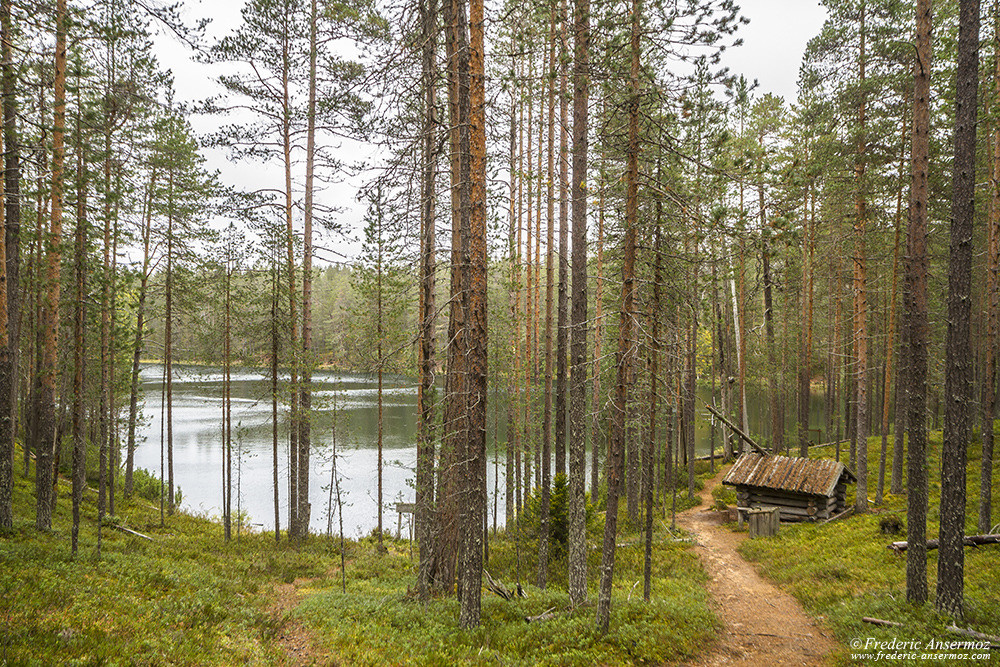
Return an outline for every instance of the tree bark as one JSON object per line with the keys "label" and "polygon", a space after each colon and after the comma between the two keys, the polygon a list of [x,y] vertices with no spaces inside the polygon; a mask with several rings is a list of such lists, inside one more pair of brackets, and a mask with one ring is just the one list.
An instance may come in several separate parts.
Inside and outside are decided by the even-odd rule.
{"label": "tree bark", "polygon": [[309,66],[307,122],[306,170],[305,174],[302,297],[302,338],[301,383],[299,388],[298,485],[300,534],[304,537],[308,534],[311,514],[311,504],[309,500],[311,429],[312,325],[312,272],[315,164],[316,140],[317,74],[317,23],[319,19],[317,0],[311,0],[310,7],[309,49]]}
{"label": "tree bark", "polygon": [[586,440],[585,407],[587,371],[586,345],[587,297],[586,269],[587,261],[587,183],[590,22],[590,0],[574,0],[574,42],[572,178],[570,193],[572,204],[572,286],[570,324],[571,329],[570,352],[570,441],[568,490],[569,494],[568,589],[570,603],[576,607],[587,599],[587,551],[585,527],[585,450]]}
{"label": "tree bark", "polygon": [[909,366],[910,370],[908,420],[909,439],[907,457],[907,528],[909,541],[915,546],[907,551],[906,583],[908,601],[925,603],[928,593],[927,582],[926,521],[928,497],[928,484],[926,466],[926,420],[928,321],[928,181],[930,116],[929,103],[932,48],[932,15],[931,0],[918,0],[916,12],[916,59],[914,65],[914,116],[911,159],[912,174],[907,262],[906,268],[907,328],[909,335]]}
{"label": "tree bark", "polygon": [[862,1],[860,19],[859,82],[861,93],[858,110],[858,139],[855,167],[855,218],[854,222],[855,248],[853,281],[854,289],[854,307],[853,322],[855,346],[856,392],[855,412],[856,422],[857,456],[856,468],[857,478],[856,512],[861,513],[867,512],[868,470],[867,442],[868,428],[868,337],[867,312],[867,258],[866,241],[867,203],[865,197],[865,181],[867,144],[865,83],[866,73],[866,34],[865,30],[866,8]]}
{"label": "tree bark", "polygon": [[124,489],[124,497],[131,498],[133,491],[134,458],[136,425],[138,416],[139,373],[141,356],[144,348],[145,330],[145,305],[147,296],[151,262],[151,241],[153,201],[157,178],[157,172],[154,167],[151,172],[147,198],[145,204],[144,220],[142,229],[143,261],[136,307],[136,325],[131,373],[128,431],[126,453],[126,469]]}
{"label": "tree bark", "polygon": [[434,378],[435,336],[435,275],[436,271],[435,246],[436,204],[435,200],[437,119],[436,108],[437,0],[423,0],[420,7],[423,38],[422,81],[424,96],[424,117],[422,153],[423,164],[421,220],[420,297],[420,319],[418,403],[418,455],[416,489],[416,535],[419,547],[418,592],[421,599],[426,601],[430,591],[434,550],[433,543],[434,459],[435,455],[434,428],[435,385]]}
{"label": "tree bark", "polygon": [[67,35],[68,17],[66,0],[57,0],[55,17],[56,33],[51,179],[51,199],[50,224],[46,245],[45,290],[41,330],[42,344],[39,392],[37,402],[36,479],[36,527],[40,530],[50,530],[54,500],[54,482],[53,456],[56,443],[56,412],[55,397],[58,372],[57,355],[59,320],[61,247],[62,237],[64,146],[66,100]]}
{"label": "tree bark", "polygon": [[17,114],[16,82],[12,52],[12,35],[11,0],[1,0],[0,5],[0,57],[2,61],[2,94],[4,173],[4,209],[2,239],[4,256],[0,266],[3,294],[0,298],[0,531],[13,527],[13,454],[14,450],[16,397],[19,306],[18,291],[20,240],[20,180],[19,147],[16,124]]}
{"label": "tree bark", "polygon": [[[987,329],[985,338],[981,401],[981,421],[982,443],[981,474],[978,527],[981,533],[988,532],[992,525],[992,496],[994,440],[993,424],[996,407],[997,355],[1000,332],[1000,284],[998,273],[1000,269],[1000,123],[994,122],[991,150],[991,197],[987,235],[987,267],[986,284],[987,306]],[[994,110],[1000,97],[1000,11],[993,9],[995,60],[994,83],[995,87]]]}
{"label": "tree bark", "polygon": [[636,236],[638,216],[638,184],[639,116],[641,97],[639,86],[640,62],[640,28],[641,0],[633,0],[631,10],[631,60],[628,108],[628,142],[625,179],[626,191],[623,248],[622,288],[618,349],[616,357],[617,374],[612,412],[611,436],[608,455],[608,482],[605,527],[602,554],[601,577],[597,611],[597,628],[600,633],[606,633],[609,626],[612,588],[615,564],[619,489],[624,466],[624,455],[629,401],[635,356],[634,323]]}
{"label": "tree bark", "polygon": [[468,274],[467,323],[469,334],[468,357],[467,446],[466,501],[462,556],[462,594],[460,602],[460,626],[466,628],[478,626],[480,622],[483,556],[483,526],[485,521],[487,377],[487,300],[486,153],[484,40],[484,9],[482,0],[470,0],[470,30],[468,72],[470,177],[471,177]]}
{"label": "tree bark", "polygon": [[558,259],[559,271],[556,371],[555,437],[555,474],[567,474],[567,464],[568,370],[567,366],[569,337],[568,323],[569,317],[569,261],[568,257],[569,211],[568,108],[568,80],[567,76],[568,54],[567,35],[568,31],[567,0],[559,0],[559,102],[560,112],[559,135],[559,241]]}
{"label": "tree bark", "polygon": [[958,59],[956,92],[952,213],[948,283],[949,287],[945,371],[945,415],[942,450],[940,537],[936,607],[961,621],[964,607],[964,555],[963,542],[965,525],[967,448],[971,433],[973,389],[972,351],[970,338],[972,247],[975,206],[976,139],[980,0],[960,0]]}

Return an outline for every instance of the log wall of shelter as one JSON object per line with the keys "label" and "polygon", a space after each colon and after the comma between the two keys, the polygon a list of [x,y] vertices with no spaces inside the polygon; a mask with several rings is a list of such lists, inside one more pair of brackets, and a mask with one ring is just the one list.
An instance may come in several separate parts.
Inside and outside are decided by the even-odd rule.
{"label": "log wall of shelter", "polygon": [[742,508],[772,506],[779,508],[782,521],[811,521],[825,519],[846,509],[846,484],[842,481],[837,484],[834,493],[830,496],[822,496],[796,493],[782,490],[743,486],[737,486],[737,496],[738,506]]}

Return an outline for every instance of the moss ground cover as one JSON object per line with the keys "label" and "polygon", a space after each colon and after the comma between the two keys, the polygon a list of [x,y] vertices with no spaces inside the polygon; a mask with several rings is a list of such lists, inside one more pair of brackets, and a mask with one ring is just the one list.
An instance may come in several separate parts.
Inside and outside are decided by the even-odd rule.
{"label": "moss ground cover", "polygon": [[[104,527],[101,554],[97,556],[96,491],[85,493],[79,554],[70,554],[70,486],[62,479],[51,533],[40,533],[34,529],[33,477],[15,476],[15,530],[0,537],[0,664],[270,665],[288,661],[280,639],[293,623],[314,639],[310,654],[318,664],[558,664],[563,665],[684,663],[712,638],[718,623],[708,606],[703,573],[688,543],[676,542],[660,518],[654,536],[652,604],[642,602],[642,548],[638,533],[626,531],[620,536],[611,631],[603,637],[594,632],[594,607],[568,610],[564,554],[552,561],[547,591],[529,584],[535,580],[537,543],[527,520],[523,529],[491,538],[489,572],[509,584],[521,577],[529,596],[511,603],[484,591],[482,627],[468,632],[457,628],[457,603],[451,597],[438,597],[423,605],[411,596],[415,564],[406,541],[387,540],[388,553],[378,553],[371,537],[347,543],[346,593],[340,591],[339,543],[316,537],[297,547],[274,543],[273,534],[245,534],[226,545],[218,522],[178,512],[160,526],[159,508],[144,499],[120,502],[116,521],[153,538],[152,542]],[[591,508],[589,525],[591,600],[596,598],[602,515],[599,507]],[[302,602],[289,612],[275,607],[275,588],[294,581]],[[552,609],[556,618],[528,625],[524,618]]]}

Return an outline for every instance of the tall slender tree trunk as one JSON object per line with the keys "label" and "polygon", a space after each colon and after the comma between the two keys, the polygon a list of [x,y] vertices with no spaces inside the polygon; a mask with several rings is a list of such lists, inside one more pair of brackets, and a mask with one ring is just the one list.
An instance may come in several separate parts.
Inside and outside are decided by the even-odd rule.
{"label": "tall slender tree trunk", "polygon": [[[540,525],[537,583],[543,589],[547,586],[550,520],[549,511],[550,504],[553,394],[553,328],[554,264],[556,260],[554,227],[555,223],[554,179],[555,171],[555,112],[556,4],[552,2],[550,20],[548,74],[548,162],[547,195],[546,280],[544,402],[541,464]],[[557,445],[557,472],[559,471]]]}
{"label": "tall slender tree trunk", "polygon": [[312,506],[309,499],[310,475],[311,417],[312,339],[312,271],[314,199],[314,170],[316,146],[317,66],[317,24],[319,20],[317,0],[310,0],[310,37],[307,124],[306,170],[305,178],[304,235],[302,293],[302,369],[299,393],[298,479],[299,517],[302,537],[308,534]]}
{"label": "tall slender tree trunk", "polygon": [[20,206],[20,179],[19,146],[17,134],[17,104],[12,42],[11,0],[1,0],[0,5],[0,57],[2,61],[2,94],[4,173],[4,209],[2,233],[3,256],[0,260],[0,332],[0,531],[13,527],[13,458],[15,435],[15,425],[19,307]]}
{"label": "tall slender tree trunk", "polygon": [[[892,274],[890,292],[890,302],[886,332],[884,381],[883,388],[881,443],[878,485],[876,493],[876,504],[882,505],[884,492],[887,454],[893,365],[893,353],[895,348],[899,262],[899,255],[902,232],[902,202],[903,188],[899,187],[897,194]],[[905,166],[905,157],[900,158],[900,176],[902,177]],[[905,125],[904,123],[901,153],[905,154]]]}
{"label": "tall slender tree trunk", "polygon": [[646,508],[644,567],[644,600],[649,603],[651,592],[652,549],[653,517],[654,455],[657,433],[657,411],[659,360],[659,326],[661,309],[662,251],[661,221],[662,213],[662,203],[658,197],[656,203],[656,224],[654,236],[653,300],[650,316],[651,321],[648,353],[650,378],[648,431],[643,458],[643,492]]}
{"label": "tall slender tree trunk", "polygon": [[[764,319],[768,361],[768,388],[771,422],[771,451],[777,453],[784,448],[784,423],[781,407],[781,399],[778,379],[779,375],[778,361],[774,334],[773,313],[773,278],[771,272],[769,231],[766,215],[764,187],[762,182],[758,187],[759,210],[761,233],[761,254],[764,308]],[[762,131],[759,140],[763,149],[764,138]]]}
{"label": "tall slender tree trunk", "polygon": [[133,348],[129,402],[129,415],[126,451],[126,465],[124,489],[124,497],[132,497],[133,489],[134,458],[136,425],[138,417],[139,374],[141,356],[144,348],[145,332],[145,309],[151,265],[151,240],[153,203],[158,171],[154,167],[150,175],[142,228],[143,260],[136,309],[136,327]]}
{"label": "tall slender tree trunk", "polygon": [[67,36],[68,17],[66,0],[57,0],[55,18],[56,35],[51,177],[51,212],[46,247],[45,286],[41,329],[42,345],[37,417],[36,464],[36,527],[40,530],[50,530],[54,500],[53,483],[54,479],[53,458],[56,441],[56,414],[55,397],[58,372],[57,353],[59,321],[61,245],[62,237],[64,146],[66,98]]}
{"label": "tall slender tree trunk", "polygon": [[866,74],[866,6],[862,1],[860,18],[859,81],[861,92],[858,110],[858,134],[855,167],[855,218],[854,222],[855,248],[853,281],[854,305],[853,323],[855,344],[856,396],[855,407],[857,450],[856,472],[857,478],[856,512],[861,513],[866,512],[868,507],[868,451],[867,447],[868,425],[868,335],[867,312],[867,253],[866,246],[867,202],[865,196],[865,182],[867,143],[866,113],[867,109],[864,85]]}
{"label": "tall slender tree trunk", "polygon": [[591,426],[590,444],[591,448],[591,502],[596,503],[599,497],[600,465],[600,444],[603,439],[601,424],[600,396],[601,392],[601,362],[604,328],[603,324],[604,238],[604,209],[606,182],[602,155],[600,171],[597,220],[598,224],[597,235],[596,279],[595,283],[594,354],[592,363]]}
{"label": "tall slender tree trunk", "polygon": [[[569,128],[568,109],[568,79],[567,75],[568,57],[568,15],[567,0],[559,0],[558,22],[559,26],[559,107],[560,111],[559,134],[559,248],[558,252],[559,272],[556,369],[555,474],[567,474],[567,464],[568,370],[567,366],[569,334],[568,324],[569,290],[568,228],[569,224],[569,180],[568,135]],[[550,120],[550,132],[553,127]]]}
{"label": "tall slender tree trunk", "polygon": [[[809,439],[810,391],[811,378],[813,285],[812,266],[812,240],[815,199],[814,182],[810,180],[807,193],[804,214],[804,230],[802,252],[802,263],[803,261],[801,296],[803,323],[800,352],[799,377],[799,455],[804,458],[808,457]],[[813,208],[809,209],[810,203]]]}
{"label": "tall slender tree trunk", "polygon": [[585,447],[586,443],[585,400],[587,374],[586,331],[587,311],[587,229],[587,197],[588,111],[590,64],[590,0],[574,0],[574,39],[572,181],[570,191],[572,203],[572,288],[570,322],[571,329],[570,352],[570,423],[569,478],[568,592],[570,603],[576,607],[587,599],[587,557],[585,505]]}
{"label": "tall slender tree trunk", "polygon": [[72,458],[72,510],[73,520],[71,538],[71,550],[73,555],[77,555],[80,523],[80,513],[84,488],[86,484],[86,443],[84,429],[84,398],[85,356],[85,319],[87,232],[86,172],[83,147],[83,131],[80,108],[81,102],[78,98],[76,137],[77,169],[77,215],[75,235],[74,278],[75,285],[73,366],[74,370],[73,387],[72,428],[73,453]]}
{"label": "tall slender tree trunk", "polygon": [[419,547],[418,592],[421,599],[426,600],[429,596],[432,574],[434,549],[433,545],[434,461],[435,457],[434,428],[435,387],[434,376],[435,338],[435,275],[436,271],[435,240],[436,211],[435,190],[437,152],[435,148],[438,122],[436,110],[437,0],[422,0],[421,8],[423,48],[422,81],[424,96],[424,119],[422,143],[423,176],[422,180],[420,284],[420,319],[418,413],[418,455],[416,489],[416,535]]}
{"label": "tall slender tree trunk", "polygon": [[[284,202],[285,238],[288,306],[288,348],[296,352],[299,345],[299,337],[296,299],[295,258],[293,216],[292,167],[292,110],[290,100],[291,77],[290,30],[287,15],[282,40],[281,71],[281,86],[282,104],[281,129],[284,175]],[[288,537],[296,540],[304,538],[309,525],[303,525],[302,508],[309,502],[300,485],[302,464],[300,458],[299,436],[300,430],[299,377],[299,355],[294,352],[289,360],[290,405],[289,410],[289,509]]]}
{"label": "tall slender tree trunk", "polygon": [[468,342],[466,297],[464,279],[469,276],[461,269],[468,257],[470,201],[470,167],[468,158],[469,142],[469,55],[465,9],[460,0],[448,0],[443,4],[448,65],[448,83],[451,166],[451,288],[448,359],[442,450],[440,457],[441,473],[438,498],[439,520],[436,563],[438,584],[444,591],[451,591],[455,585],[461,521],[467,514],[462,507],[464,475],[467,471],[465,456],[467,441]]}
{"label": "tall slender tree trunk", "polygon": [[631,10],[631,59],[628,110],[628,147],[626,155],[626,205],[623,250],[622,289],[618,348],[616,357],[617,373],[612,413],[611,436],[608,455],[608,483],[605,527],[602,554],[601,577],[596,620],[598,631],[605,634],[609,626],[612,589],[616,549],[618,502],[619,489],[624,466],[624,454],[629,402],[635,356],[634,319],[636,237],[638,217],[638,174],[640,91],[640,26],[642,9],[640,0],[633,0]]}
{"label": "tall slender tree trunk", "polygon": [[[898,356],[894,400],[893,451],[890,481],[890,494],[901,494],[903,489],[904,445],[910,378],[908,347],[909,335],[908,328],[908,318],[905,314],[897,320],[898,333],[897,338]],[[906,238],[902,213],[902,197],[905,184],[907,131],[908,130],[907,115],[905,112],[902,124],[902,143],[900,167],[900,181],[899,202],[900,218],[897,226],[898,230],[897,247],[894,258],[894,275],[897,271],[896,260],[899,255],[898,249],[901,242],[905,243]],[[905,255],[907,248],[903,247],[904,252],[902,272],[904,273],[901,290],[903,304],[909,303],[906,291],[905,266],[907,259]]]}
{"label": "tall slender tree trunk", "polygon": [[484,13],[483,0],[470,0],[470,32],[468,70],[469,92],[469,170],[471,178],[469,240],[467,318],[469,337],[468,353],[467,450],[465,525],[462,543],[462,594],[460,602],[460,626],[466,628],[478,626],[480,621],[484,537],[486,468],[487,360],[487,258],[485,70],[484,53]]}
{"label": "tall slender tree trunk", "polygon": [[907,551],[906,584],[908,601],[924,603],[928,597],[927,574],[926,525],[928,500],[926,415],[928,344],[928,289],[929,255],[927,246],[928,226],[928,184],[930,107],[929,103],[932,49],[932,0],[918,0],[916,11],[916,57],[914,65],[914,115],[911,156],[912,176],[906,276],[906,307],[910,370],[908,418],[907,479],[907,536],[911,546]]}
{"label": "tall slender tree trunk", "polygon": [[[982,453],[978,527],[979,533],[988,533],[992,526],[992,509],[991,505],[993,474],[993,454],[994,447],[993,424],[996,407],[997,355],[1000,338],[1000,275],[1000,123],[995,123],[991,145],[991,197],[987,235],[987,269],[986,284],[987,306],[987,328],[985,340],[981,400],[981,411]],[[994,79],[995,93],[993,108],[997,108],[997,100],[1000,96],[1000,9],[993,7],[995,63]]]}
{"label": "tall slender tree trunk", "polygon": [[167,512],[172,516],[174,509],[173,443],[172,396],[172,367],[173,355],[172,342],[173,320],[173,265],[174,243],[173,229],[174,219],[174,169],[171,165],[168,175],[168,199],[167,260],[165,283],[164,353],[165,367],[166,443],[167,471]]}
{"label": "tall slender tree trunk", "polygon": [[978,0],[959,0],[959,31],[954,149],[953,189],[948,281],[949,287],[945,371],[945,415],[942,450],[940,535],[936,605],[939,610],[961,620],[964,614],[964,535],[965,531],[967,450],[971,432],[973,389],[972,351],[970,337],[973,222],[975,210],[976,140],[980,4]]}
{"label": "tall slender tree trunk", "polygon": [[[273,500],[275,524],[275,541],[280,542],[279,458],[279,428],[278,424],[279,414],[279,384],[278,380],[279,366],[279,328],[278,311],[280,282],[279,269],[278,249],[280,245],[276,231],[272,249],[270,284],[271,292],[270,297],[271,301],[270,328],[271,339],[270,343],[271,401]],[[289,501],[289,532],[291,524],[292,505]]]}

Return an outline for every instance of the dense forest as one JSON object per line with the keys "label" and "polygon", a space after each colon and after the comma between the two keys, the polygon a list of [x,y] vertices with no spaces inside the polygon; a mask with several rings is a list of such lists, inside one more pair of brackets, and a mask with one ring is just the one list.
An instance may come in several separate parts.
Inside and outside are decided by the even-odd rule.
{"label": "dense forest", "polygon": [[[177,6],[137,1],[0,0],[4,177],[0,285],[0,532],[30,519],[38,531],[51,531],[61,475],[72,479],[72,551],[76,555],[85,488],[96,479],[99,527],[133,497],[141,361],[163,361],[167,432],[160,521],[170,521],[176,507],[171,432],[173,365],[196,362],[221,367],[227,385],[236,366],[264,370],[273,418],[273,489],[274,540],[303,545],[310,537],[310,462],[320,437],[312,427],[313,373],[325,367],[407,377],[418,387],[414,593],[421,600],[457,593],[459,626],[479,626],[484,585],[484,557],[489,558],[487,447],[498,427],[487,419],[487,405],[502,396],[505,441],[498,442],[508,529],[533,516],[534,582],[560,579],[573,609],[594,598],[597,632],[608,633],[621,531],[643,531],[645,598],[649,600],[655,514],[696,492],[695,419],[705,409],[696,391],[708,387],[726,462],[758,444],[771,453],[808,458],[820,444],[857,474],[856,515],[905,494],[908,540],[905,597],[962,619],[967,507],[975,509],[977,533],[995,533],[993,434],[1000,348],[1000,4],[966,0],[822,0],[829,17],[802,56],[796,99],[783,99],[722,68],[722,52],[739,48],[746,18],[733,0],[508,2],[409,0],[397,4],[322,0],[248,0],[235,30],[215,40]],[[221,93],[193,104],[177,103],[173,75],[158,63],[152,36],[164,33],[215,73]],[[232,538],[232,398],[224,387],[221,429],[224,540]],[[211,152],[276,177],[256,189],[222,181],[205,157]],[[748,435],[747,388],[767,396],[770,424]],[[34,474],[35,514],[15,515],[14,479]],[[935,592],[928,589],[928,511],[941,528]],[[359,229],[345,224],[344,199],[354,195],[365,211]],[[939,470],[929,466],[928,432],[943,427]],[[810,396],[823,396],[823,426],[810,428]],[[600,508],[599,547],[588,546],[588,520]],[[195,119],[211,118],[216,130],[198,135]],[[382,544],[380,452],[378,542]],[[974,488],[965,471],[978,458]]]}

